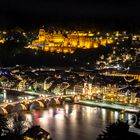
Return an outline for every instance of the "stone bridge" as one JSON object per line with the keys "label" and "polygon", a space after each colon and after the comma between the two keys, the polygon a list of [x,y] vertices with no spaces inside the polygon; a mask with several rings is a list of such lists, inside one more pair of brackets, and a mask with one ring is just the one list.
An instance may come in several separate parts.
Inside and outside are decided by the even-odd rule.
{"label": "stone bridge", "polygon": [[44,109],[50,107],[54,107],[63,105],[66,102],[77,103],[80,99],[80,95],[72,95],[68,96],[57,96],[41,97],[31,100],[27,100],[16,102],[9,103],[1,105],[0,108],[0,114],[4,115],[16,112],[25,111],[35,110]]}

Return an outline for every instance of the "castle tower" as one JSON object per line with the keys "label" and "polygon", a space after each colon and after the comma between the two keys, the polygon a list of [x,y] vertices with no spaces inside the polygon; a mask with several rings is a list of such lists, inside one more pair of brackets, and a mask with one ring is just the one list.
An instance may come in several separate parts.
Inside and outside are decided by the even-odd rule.
{"label": "castle tower", "polygon": [[45,30],[42,28],[39,30],[39,36],[38,34],[39,42],[45,42],[46,34]]}

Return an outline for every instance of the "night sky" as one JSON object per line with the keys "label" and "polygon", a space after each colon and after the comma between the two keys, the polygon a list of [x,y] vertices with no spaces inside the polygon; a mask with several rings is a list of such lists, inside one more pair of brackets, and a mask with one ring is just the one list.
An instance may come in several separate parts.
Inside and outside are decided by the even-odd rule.
{"label": "night sky", "polygon": [[121,27],[125,27],[130,28],[139,27],[140,23],[140,9],[139,2],[137,1],[127,1],[107,0],[102,1],[100,0],[95,1],[95,0],[90,1],[90,0],[83,1],[69,0],[0,0],[1,4],[0,13],[0,23],[1,27],[6,26],[8,27],[12,26],[33,27],[38,26],[46,24],[53,24],[51,23],[66,25],[73,23],[71,24],[83,24],[87,25],[96,24],[103,25],[109,27],[109,26],[114,27],[114,26]]}

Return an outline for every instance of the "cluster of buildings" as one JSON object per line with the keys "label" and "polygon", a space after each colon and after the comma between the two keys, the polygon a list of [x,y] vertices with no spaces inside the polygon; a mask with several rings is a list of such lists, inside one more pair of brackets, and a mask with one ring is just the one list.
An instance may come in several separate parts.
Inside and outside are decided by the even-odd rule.
{"label": "cluster of buildings", "polygon": [[[118,40],[111,48],[110,52],[106,54],[102,54],[96,62],[96,68],[101,71],[108,72],[114,74],[121,73],[119,74],[128,74],[129,72],[129,76],[134,75],[139,75],[139,67],[140,59],[139,61],[140,51],[139,45],[140,43],[140,36],[138,35],[126,35],[118,34]],[[124,75],[126,76],[128,75]]]}
{"label": "cluster of buildings", "polygon": [[[134,104],[139,106],[140,104],[140,91],[139,93],[140,88],[133,84],[133,88],[129,89],[127,81],[124,80],[124,78],[119,78],[116,76],[98,75],[98,76],[94,73],[90,72],[80,71],[71,70],[67,71],[64,69],[41,68],[40,69],[36,68],[24,69],[16,68],[9,70],[9,73],[3,72],[0,76],[0,88],[5,89],[21,91],[25,91],[41,93],[46,93],[52,95],[82,95],[84,99],[102,101],[108,101],[113,103],[116,102],[124,104]],[[121,83],[119,82],[122,81]]]}
{"label": "cluster of buildings", "polygon": [[92,100],[98,100],[107,101],[115,103],[118,102],[116,103],[129,104],[136,104],[140,105],[140,97],[136,95],[138,94],[135,92],[131,92],[128,90],[124,92],[119,87],[114,84],[114,85],[109,84],[105,86],[101,86],[93,85],[90,83],[85,83],[83,89],[83,96],[84,94],[86,98]]}
{"label": "cluster of buildings", "polygon": [[68,89],[66,89],[66,94],[73,94],[77,95],[78,94],[83,95],[83,99],[88,100],[86,99],[91,100],[93,100],[110,102],[114,103],[131,104],[138,104],[136,105],[140,106],[140,97],[136,95],[138,94],[135,92],[130,92],[129,90],[125,91],[122,91],[121,88],[120,88],[114,84],[114,85],[109,84],[105,86],[94,85],[91,83],[86,83],[88,82],[84,83],[82,84],[84,85],[75,85],[71,91],[68,87]]}
{"label": "cluster of buildings", "polygon": [[28,46],[25,48],[29,48],[33,49],[46,51],[60,53],[74,53],[74,52],[77,48],[84,49],[98,48],[100,45],[105,46],[108,44],[112,44],[113,42],[113,40],[109,35],[104,38],[100,36],[100,32],[97,33],[97,36],[95,36],[95,34],[91,32],[77,31],[73,31],[69,32],[67,31],[63,32],[57,31],[59,32],[54,31],[53,33],[46,32],[45,29],[41,28],[39,31],[39,33],[37,39],[32,41],[32,43]]}
{"label": "cluster of buildings", "polygon": [[[29,48],[37,50],[41,50],[46,52],[67,53],[73,54],[77,49],[88,49],[97,48],[100,46],[106,46],[109,44],[113,44],[110,48],[111,51],[108,53],[102,54],[96,62],[95,69],[99,71],[100,77],[106,76],[97,82],[101,83],[103,81],[105,82],[106,78],[111,79],[109,78],[115,77],[116,79],[119,77],[123,78],[126,77],[132,78],[133,80],[137,80],[138,85],[140,81],[139,73],[135,74],[130,74],[130,67],[138,65],[140,51],[139,47],[140,37],[139,35],[130,35],[125,32],[119,33],[121,32],[105,33],[96,32],[78,31],[60,31],[46,32],[44,28],[41,28],[38,35],[36,39],[30,38],[30,44],[24,48]],[[0,87],[12,89],[15,89],[19,91],[29,90],[40,91],[46,91],[55,94],[80,94],[84,95],[88,99],[97,99],[109,101],[114,102],[121,102],[125,104],[130,103],[140,103],[137,92],[130,91],[130,94],[126,91],[121,91],[116,84],[109,84],[97,86],[96,84],[90,83],[85,83],[85,70],[82,75],[78,74],[74,71],[60,72],[61,70],[59,72],[55,70],[53,72],[51,69],[47,70],[46,69],[42,71],[34,69],[25,70],[21,69],[22,70],[11,70],[10,73],[11,74],[0,72]],[[3,35],[8,33],[2,32],[0,35],[0,43],[5,43],[2,41],[6,40]],[[21,34],[29,38],[27,34],[21,31],[17,31]],[[121,82],[118,80],[116,80],[116,83]],[[127,85],[128,80],[124,85]],[[138,69],[134,69],[135,72]]]}

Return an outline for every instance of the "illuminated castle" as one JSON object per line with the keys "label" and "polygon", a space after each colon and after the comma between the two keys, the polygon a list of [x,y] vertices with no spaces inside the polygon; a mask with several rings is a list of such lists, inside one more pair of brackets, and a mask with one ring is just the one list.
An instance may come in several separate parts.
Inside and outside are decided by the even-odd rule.
{"label": "illuminated castle", "polygon": [[46,32],[43,28],[39,30],[38,38],[37,40],[33,40],[31,46],[30,44],[27,48],[52,52],[63,53],[74,53],[74,51],[78,48],[83,49],[98,48],[99,44],[100,45],[106,46],[106,44],[110,44],[114,42],[112,40],[102,39],[93,39],[94,34],[90,32],[87,33],[83,32],[77,32],[75,31],[70,33],[66,32],[65,35],[65,37],[59,30],[58,32],[54,31],[55,32],[51,33]]}

